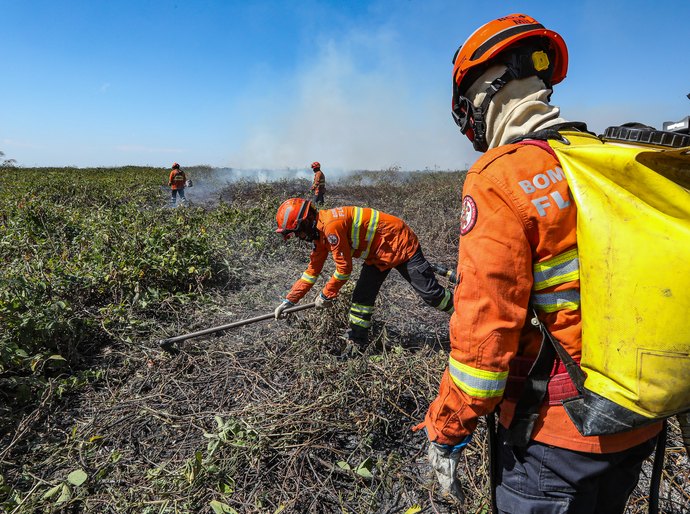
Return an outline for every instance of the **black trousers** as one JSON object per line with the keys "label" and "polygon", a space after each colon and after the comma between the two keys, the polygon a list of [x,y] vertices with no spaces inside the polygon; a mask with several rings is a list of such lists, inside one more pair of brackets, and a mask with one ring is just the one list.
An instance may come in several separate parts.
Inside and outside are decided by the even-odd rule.
{"label": "black trousers", "polygon": [[623,514],[628,499],[638,481],[642,463],[654,450],[656,438],[624,451],[607,454],[596,454],[574,451],[530,441],[525,448],[511,447],[504,442],[505,428],[498,426],[498,476],[496,494],[497,510],[502,514]]}
{"label": "black trousers", "polygon": [[[383,283],[391,269],[381,271],[373,265],[364,264],[352,295],[352,303],[350,311],[348,338],[362,344],[368,342],[368,333],[371,323],[376,298]],[[425,302],[429,305],[443,311],[453,312],[453,300],[452,293],[439,284],[429,262],[425,259],[421,247],[410,259],[395,268]]]}
{"label": "black trousers", "polygon": [[172,206],[176,204],[177,195],[179,194],[181,201],[186,201],[184,190],[184,188],[180,189],[176,189],[178,190],[172,189],[171,192],[171,200]]}

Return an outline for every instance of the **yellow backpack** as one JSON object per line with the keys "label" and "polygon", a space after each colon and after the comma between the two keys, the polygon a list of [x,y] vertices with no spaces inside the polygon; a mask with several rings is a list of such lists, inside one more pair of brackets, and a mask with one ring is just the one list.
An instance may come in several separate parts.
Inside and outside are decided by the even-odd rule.
{"label": "yellow backpack", "polygon": [[[559,159],[578,209],[577,226],[580,273],[583,346],[580,366],[586,375],[582,394],[563,403],[568,414],[583,435],[601,435],[629,430],[690,409],[690,229],[690,137],[660,131],[630,132],[649,144],[620,142],[627,130],[618,127],[612,134],[618,141],[573,131],[559,132],[565,141],[549,139],[548,143]],[[667,139],[679,136],[684,148],[666,148]]]}

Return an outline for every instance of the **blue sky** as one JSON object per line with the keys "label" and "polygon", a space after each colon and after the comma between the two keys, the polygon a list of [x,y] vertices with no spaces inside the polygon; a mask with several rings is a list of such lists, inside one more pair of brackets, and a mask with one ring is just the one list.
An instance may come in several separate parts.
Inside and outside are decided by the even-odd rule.
{"label": "blue sky", "polygon": [[678,120],[690,114],[690,69],[688,51],[689,0],[643,1],[639,0],[475,2],[456,0],[294,1],[33,0],[0,0],[0,150],[23,166],[95,166],[195,164],[240,168],[303,168],[316,159],[327,169],[381,169],[396,165],[406,169],[461,169],[479,156],[458,132],[450,117],[451,59],[456,48],[482,23],[512,12],[525,12],[564,37],[570,52],[569,76],[556,87],[552,99],[566,119],[586,121],[594,131],[632,120],[660,127],[663,121]]}

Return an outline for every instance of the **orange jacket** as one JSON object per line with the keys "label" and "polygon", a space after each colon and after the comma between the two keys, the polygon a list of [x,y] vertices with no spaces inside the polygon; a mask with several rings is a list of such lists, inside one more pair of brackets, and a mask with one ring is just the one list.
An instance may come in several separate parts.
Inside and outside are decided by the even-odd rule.
{"label": "orange jacket", "polygon": [[[500,403],[500,423],[509,428],[518,395],[504,395],[509,373],[526,361],[534,361],[542,340],[539,331],[530,325],[529,301],[553,335],[578,362],[581,354],[581,314],[579,306],[579,262],[577,258],[576,207],[570,196],[567,182],[557,160],[550,152],[531,144],[512,144],[489,150],[468,172],[463,190],[463,205],[460,227],[461,238],[458,261],[459,283],[454,294],[455,310],[450,322],[451,351],[448,366],[443,375],[438,396],[431,404],[424,421],[430,440],[453,445],[475,429],[478,417],[490,413]],[[558,401],[543,404],[531,438],[545,444],[578,451],[601,453],[622,451],[648,439],[661,429],[659,424],[616,435],[588,437],[581,436]]]}
{"label": "orange jacket", "polygon": [[340,289],[350,277],[353,258],[362,258],[366,264],[374,265],[381,270],[391,269],[409,260],[419,248],[419,243],[416,235],[400,218],[372,209],[347,206],[318,211],[317,228],[320,238],[314,242],[314,246],[307,269],[294,284],[286,297],[289,301],[296,303],[309,291],[320,274],[329,252],[333,255],[336,270],[324,287],[322,293],[329,298],[336,297]]}
{"label": "orange jacket", "polygon": [[177,190],[184,189],[186,181],[186,177],[184,172],[179,169],[173,169],[170,174],[169,179],[169,184],[173,190]]}
{"label": "orange jacket", "polygon": [[318,195],[321,191],[325,191],[325,175],[320,169],[314,172],[313,184],[309,190],[316,192],[314,193]]}

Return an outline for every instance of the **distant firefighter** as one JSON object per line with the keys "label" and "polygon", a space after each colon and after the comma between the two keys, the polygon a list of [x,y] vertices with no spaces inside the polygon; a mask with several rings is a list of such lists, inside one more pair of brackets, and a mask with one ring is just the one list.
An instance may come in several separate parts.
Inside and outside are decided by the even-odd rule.
{"label": "distant firefighter", "polygon": [[310,189],[314,194],[314,204],[323,204],[324,200],[325,186],[325,175],[321,170],[321,166],[319,162],[315,160],[311,165],[314,175],[313,183]]}
{"label": "distant firefighter", "polygon": [[187,180],[188,179],[178,163],[173,163],[171,172],[169,176],[168,184],[171,188],[171,205],[175,207],[178,193],[182,202],[186,204],[186,200],[184,191]]}

